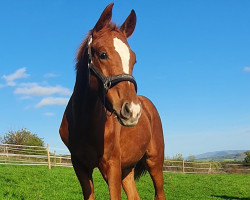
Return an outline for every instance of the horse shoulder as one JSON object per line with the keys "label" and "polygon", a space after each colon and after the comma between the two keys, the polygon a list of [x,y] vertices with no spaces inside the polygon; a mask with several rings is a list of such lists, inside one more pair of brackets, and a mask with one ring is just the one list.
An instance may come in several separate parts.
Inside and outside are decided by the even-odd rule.
{"label": "horse shoulder", "polygon": [[141,103],[143,112],[145,113],[147,117],[150,120],[151,124],[154,120],[156,118],[160,119],[159,116],[158,112],[156,108],[152,102],[152,101],[147,98],[148,97],[143,96],[139,96],[139,99]]}
{"label": "horse shoulder", "polygon": [[150,122],[151,128],[152,137],[148,147],[147,152],[148,156],[152,156],[153,155],[157,157],[156,155],[161,154],[162,154],[161,158],[162,157],[164,153],[164,145],[163,132],[161,120],[158,112],[156,108],[152,102],[147,98],[143,96],[139,96],[140,100],[142,104],[143,111],[147,116]]}

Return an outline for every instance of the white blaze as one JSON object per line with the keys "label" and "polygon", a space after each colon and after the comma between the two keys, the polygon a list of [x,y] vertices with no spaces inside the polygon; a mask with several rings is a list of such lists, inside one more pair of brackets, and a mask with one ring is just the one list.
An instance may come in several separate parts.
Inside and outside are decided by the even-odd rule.
{"label": "white blaze", "polygon": [[120,39],[116,38],[114,38],[113,41],[115,49],[118,53],[121,59],[123,71],[124,73],[129,74],[129,66],[130,54],[128,46],[122,41]]}

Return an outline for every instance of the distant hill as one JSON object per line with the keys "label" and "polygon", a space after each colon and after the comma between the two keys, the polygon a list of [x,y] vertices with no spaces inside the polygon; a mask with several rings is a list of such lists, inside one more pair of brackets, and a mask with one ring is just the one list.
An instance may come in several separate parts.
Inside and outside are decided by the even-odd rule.
{"label": "distant hill", "polygon": [[224,151],[220,151],[210,152],[202,154],[195,156],[195,160],[203,160],[220,161],[230,160],[237,161],[243,161],[246,156],[244,153],[245,152],[248,150],[226,150]]}

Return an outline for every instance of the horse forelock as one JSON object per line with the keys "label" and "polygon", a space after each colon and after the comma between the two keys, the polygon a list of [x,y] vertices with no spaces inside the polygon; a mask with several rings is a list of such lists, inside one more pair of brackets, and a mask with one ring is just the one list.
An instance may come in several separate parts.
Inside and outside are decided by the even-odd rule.
{"label": "horse forelock", "polygon": [[75,67],[76,71],[77,70],[79,69],[79,62],[82,58],[83,59],[85,52],[87,48],[87,43],[89,38],[92,33],[92,31],[89,31],[86,37],[80,45],[78,49],[77,54],[75,59],[77,63]]}

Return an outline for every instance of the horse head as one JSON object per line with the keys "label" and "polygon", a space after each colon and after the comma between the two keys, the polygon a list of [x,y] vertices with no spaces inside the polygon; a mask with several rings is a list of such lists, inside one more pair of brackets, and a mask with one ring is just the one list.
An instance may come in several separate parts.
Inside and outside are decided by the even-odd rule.
{"label": "horse head", "polygon": [[136,16],[133,9],[130,14],[120,28],[115,25],[116,24],[111,23],[112,11],[113,4],[109,4],[104,10],[94,28],[90,31],[89,36],[84,42],[85,50],[80,47],[77,58],[79,60],[83,54],[83,51],[88,51],[88,64],[90,76],[89,77],[89,87],[98,93],[101,100],[106,109],[115,114],[122,125],[127,126],[133,126],[137,124],[141,114],[141,105],[136,93],[137,87],[136,82],[132,75],[133,67],[136,61],[136,55],[131,49],[126,39],[131,36],[135,28],[136,22]]}

